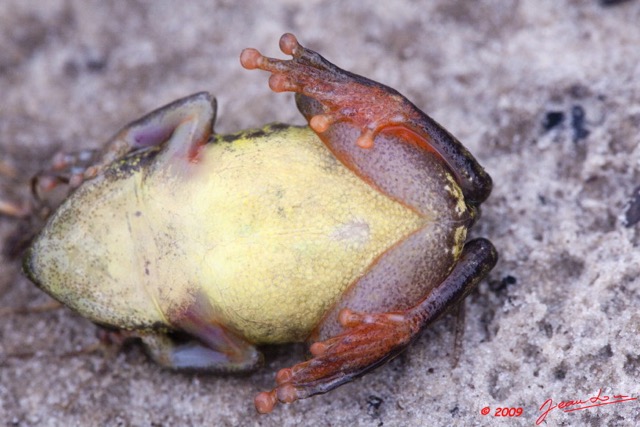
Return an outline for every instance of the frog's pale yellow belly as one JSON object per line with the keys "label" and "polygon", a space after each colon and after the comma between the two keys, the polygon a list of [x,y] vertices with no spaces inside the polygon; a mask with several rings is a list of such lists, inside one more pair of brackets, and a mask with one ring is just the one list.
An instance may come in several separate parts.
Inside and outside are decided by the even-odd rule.
{"label": "frog's pale yellow belly", "polygon": [[[170,185],[157,188],[151,198],[172,201],[172,205],[164,203],[168,222],[179,230],[185,241],[177,242],[190,257],[190,261],[179,266],[166,265],[168,274],[184,267],[180,275],[202,290],[210,300],[221,323],[232,327],[254,343],[276,343],[304,339],[350,284],[363,274],[374,260],[389,247],[423,225],[425,219],[406,207],[379,193],[336,160],[316,136],[305,128],[288,128],[263,139],[239,139],[229,143],[220,141],[207,145],[194,176],[180,183],[184,188],[177,189]],[[159,292],[166,298],[172,298],[165,288]]]}

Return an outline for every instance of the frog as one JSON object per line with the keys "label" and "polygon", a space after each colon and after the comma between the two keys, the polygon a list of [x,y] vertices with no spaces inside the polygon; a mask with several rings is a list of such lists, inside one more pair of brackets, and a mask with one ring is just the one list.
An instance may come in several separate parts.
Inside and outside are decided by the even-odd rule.
{"label": "frog", "polygon": [[268,58],[252,47],[241,51],[240,62],[245,69],[270,72],[269,85],[274,92],[294,92],[297,107],[307,121],[306,127],[276,123],[231,134],[215,133],[216,99],[205,91],[172,102],[127,125],[108,141],[89,167],[73,173],[73,190],[51,215],[24,255],[23,270],[32,282],[59,302],[95,323],[141,340],[152,360],[169,369],[243,374],[263,365],[261,346],[301,342],[306,344],[309,358],[277,372],[273,389],[257,393],[253,403],[260,414],[269,413],[277,406],[333,390],[394,358],[419,337],[421,331],[469,294],[497,263],[497,251],[486,238],[467,239],[467,232],[479,218],[480,206],[491,193],[492,179],[467,149],[453,135],[392,88],[336,67],[316,52],[301,45],[293,34],[287,33],[280,38],[280,49],[291,59]]}

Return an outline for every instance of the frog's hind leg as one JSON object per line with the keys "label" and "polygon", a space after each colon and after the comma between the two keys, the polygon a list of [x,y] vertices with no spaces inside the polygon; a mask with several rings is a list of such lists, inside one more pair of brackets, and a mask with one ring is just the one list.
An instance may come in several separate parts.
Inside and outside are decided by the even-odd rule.
{"label": "frog's hind leg", "polygon": [[[257,395],[255,401],[257,410],[262,413],[270,412],[278,402],[288,403],[317,394],[324,393],[377,367],[394,357],[415,340],[423,329],[468,293],[487,274],[497,261],[496,251],[491,243],[483,238],[467,242],[457,263],[443,282],[435,287],[417,304],[407,309],[389,312],[375,312],[363,313],[344,308],[339,312],[339,323],[343,331],[311,345],[310,350],[313,357],[307,361],[279,371],[276,377],[277,387],[269,392],[263,392]],[[385,279],[387,273],[379,262],[366,274],[376,279]]]}
{"label": "frog's hind leg", "polygon": [[247,372],[255,369],[262,363],[262,355],[255,346],[215,321],[214,311],[204,296],[197,293],[194,302],[183,308],[169,310],[168,320],[177,333],[172,335],[159,332],[141,334],[142,339],[152,359],[162,366],[179,370],[193,370],[220,373]]}

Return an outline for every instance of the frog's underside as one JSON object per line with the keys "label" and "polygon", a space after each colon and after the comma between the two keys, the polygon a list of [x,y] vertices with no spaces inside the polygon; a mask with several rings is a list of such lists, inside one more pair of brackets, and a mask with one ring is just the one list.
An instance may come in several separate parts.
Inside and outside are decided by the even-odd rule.
{"label": "frog's underside", "polygon": [[[450,191],[432,191],[440,200],[431,201],[450,217],[435,213],[422,214],[385,196],[340,163],[309,128],[276,125],[235,135],[215,136],[199,155],[199,161],[184,169],[173,158],[156,149],[142,150],[108,167],[101,175],[85,183],[60,207],[32,248],[28,271],[48,293],[97,323],[128,329],[151,329],[159,325],[171,325],[171,317],[178,317],[196,303],[210,305],[212,318],[255,343],[278,343],[304,340],[338,299],[387,249],[404,240],[420,240],[409,247],[402,270],[409,271],[417,256],[446,264],[419,271],[427,284],[442,281],[464,244],[468,216],[457,184],[450,182]],[[424,294],[425,289],[417,289],[415,295],[391,296],[379,291],[370,294],[371,308],[405,309]],[[440,185],[446,169],[435,160],[416,177],[424,185]],[[387,166],[392,168],[389,159],[402,157],[381,152]],[[394,146],[378,144],[374,150],[391,150]]]}

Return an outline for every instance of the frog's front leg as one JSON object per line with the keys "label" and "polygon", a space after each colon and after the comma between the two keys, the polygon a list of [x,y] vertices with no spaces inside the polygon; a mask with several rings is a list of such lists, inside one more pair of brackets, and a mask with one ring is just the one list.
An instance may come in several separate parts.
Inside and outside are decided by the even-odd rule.
{"label": "frog's front leg", "polygon": [[95,172],[94,166],[99,160],[101,155],[100,150],[90,149],[86,149],[69,153],[63,152],[56,153],[51,159],[47,167],[34,176],[31,180],[31,185],[32,195],[37,205],[46,205],[51,209],[57,207],[62,200],[56,200],[52,194],[54,189],[61,186],[65,186],[66,190],[63,195],[58,195],[59,198],[66,198],[70,191],[78,187],[84,180],[94,176]]}
{"label": "frog's front leg", "polygon": [[[280,48],[286,54],[294,56],[292,60],[280,60],[263,56],[257,50],[250,48],[243,51],[240,58],[241,64],[248,69],[261,69],[272,73],[268,83],[275,92],[296,91],[298,107],[308,120],[310,126],[339,158],[344,163],[367,175],[354,156],[358,156],[357,149],[372,148],[381,136],[389,138],[398,138],[415,145],[426,151],[437,153],[453,172],[468,202],[478,204],[485,200],[491,192],[492,182],[490,177],[461,143],[434,120],[420,110],[394,89],[342,69],[332,64],[317,53],[300,45],[293,34],[284,34],[280,40]],[[356,137],[349,146],[336,147],[334,142],[346,140],[341,133],[356,131]]]}
{"label": "frog's front leg", "polygon": [[190,162],[197,162],[200,150],[212,134],[216,116],[216,100],[212,95],[206,92],[202,92],[177,100],[154,111],[128,125],[115,135],[106,147],[100,166],[110,165],[115,160],[133,151],[158,148],[164,148],[166,156],[186,159]]}
{"label": "frog's front leg", "polygon": [[[78,187],[86,180],[91,179],[103,171],[105,167],[111,165],[119,159],[142,151],[164,149],[165,155],[171,158],[185,159],[189,162],[196,162],[200,149],[208,140],[213,131],[216,114],[216,100],[209,93],[201,92],[175,101],[157,109],[124,127],[106,143],[102,150],[89,149],[68,153],[61,152],[52,157],[48,167],[34,177],[31,183],[33,196],[37,204],[45,204],[54,209],[61,201],[51,199],[52,190],[61,185],[66,185],[69,189],[61,196],[66,197],[70,191]],[[0,200],[0,214],[3,207]]]}
{"label": "frog's front leg", "polygon": [[[477,239],[467,243],[458,262],[447,278],[430,292],[419,304],[402,311],[379,313],[363,313],[344,308],[339,312],[339,322],[344,331],[323,341],[315,342],[310,348],[313,359],[279,371],[276,377],[277,387],[269,392],[263,392],[257,395],[255,401],[257,410],[262,413],[270,412],[278,402],[287,403],[326,392],[359,376],[393,358],[415,340],[423,329],[463,298],[493,267],[497,260],[497,254],[492,244],[486,239]],[[371,280],[375,281],[389,278],[383,261],[375,266],[361,281]],[[394,250],[396,256],[411,255],[404,252],[414,249],[405,243]]]}

